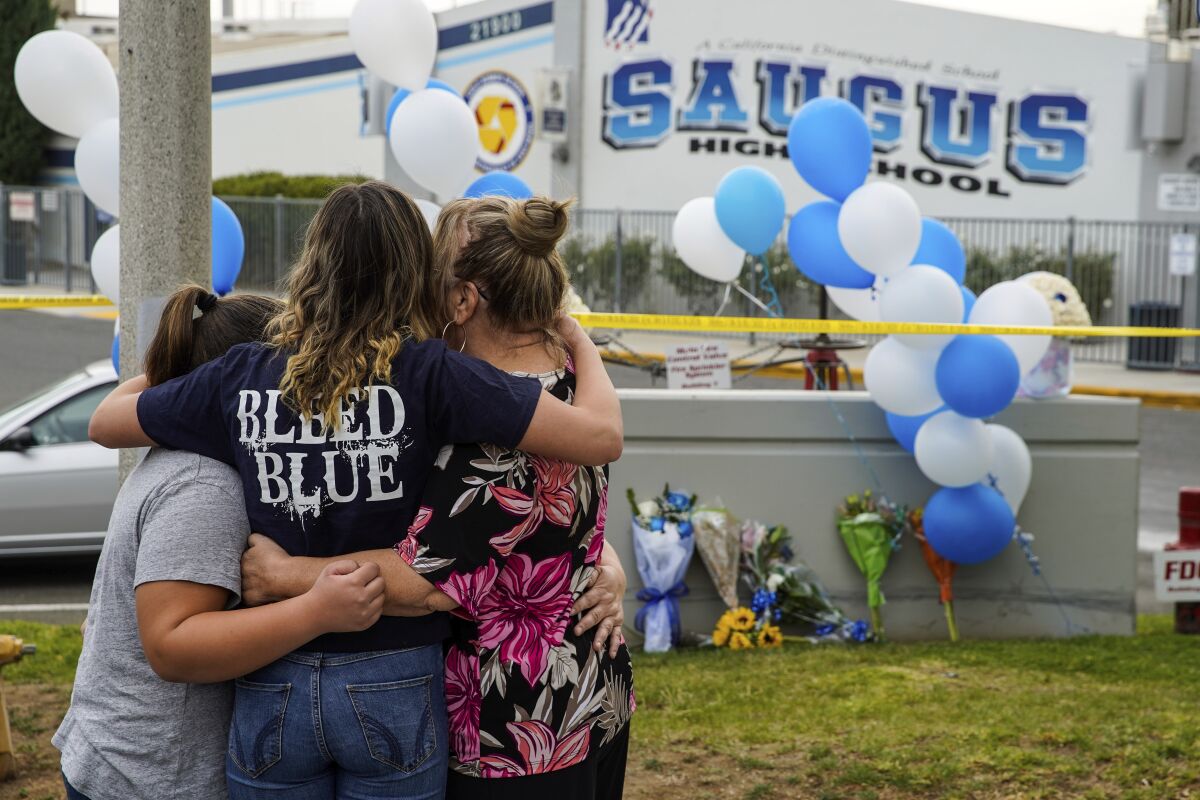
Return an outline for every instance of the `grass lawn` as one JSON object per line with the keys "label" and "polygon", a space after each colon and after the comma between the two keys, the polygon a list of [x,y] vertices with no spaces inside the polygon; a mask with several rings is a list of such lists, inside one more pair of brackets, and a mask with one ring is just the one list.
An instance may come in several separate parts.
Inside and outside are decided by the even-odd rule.
{"label": "grass lawn", "polygon": [[[814,647],[798,642],[775,652],[690,651],[659,656],[635,655],[638,701],[626,796],[633,799],[770,798],[1200,798],[1200,640],[1173,635],[1167,618],[1144,617],[1137,637],[1089,637],[1070,640]],[[0,632],[18,634],[39,645],[39,654],[4,670],[23,776],[0,787],[0,800],[58,797],[55,752],[47,742],[66,704],[79,638],[77,629],[0,621]]]}

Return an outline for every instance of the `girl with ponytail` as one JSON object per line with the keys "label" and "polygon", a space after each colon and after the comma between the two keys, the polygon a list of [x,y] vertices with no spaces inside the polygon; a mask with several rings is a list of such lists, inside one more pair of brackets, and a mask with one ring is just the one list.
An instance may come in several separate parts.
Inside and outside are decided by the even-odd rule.
{"label": "girl with ponytail", "polygon": [[[272,662],[320,633],[368,628],[381,613],[383,598],[377,567],[344,560],[327,568],[306,592],[286,602],[263,608],[229,610],[241,597],[240,560],[250,531],[237,473],[225,464],[191,452],[153,448],[128,477],[117,496],[93,584],[89,614],[70,708],[55,737],[68,797],[182,797],[218,800],[225,797],[224,764],[234,692],[232,679]],[[261,341],[280,304],[267,296],[241,295],[220,299],[200,286],[185,286],[169,298],[145,358],[146,381],[152,386],[183,376],[241,343]]]}
{"label": "girl with ponytail", "polygon": [[[539,380],[513,375],[450,347],[438,337],[445,311],[430,304],[433,248],[427,224],[412,199],[385,183],[342,186],[330,194],[308,227],[303,251],[289,279],[284,310],[271,321],[269,343],[243,345],[179,378],[151,388],[137,378],[118,388],[99,406],[89,429],[93,440],[112,448],[157,444],[191,450],[230,464],[239,472],[252,527],[292,556],[326,558],[391,546],[406,527],[421,524],[421,493],[438,453],[457,442],[490,441],[573,463],[603,464],[619,456],[623,442],[619,403],[595,347],[573,320],[550,322],[574,353],[578,385],[571,405],[545,391]],[[307,797],[362,796],[439,797],[444,790],[448,757],[441,644],[450,631],[446,614],[429,614],[442,596],[405,564],[405,569],[380,621],[364,632],[321,636],[247,678],[238,689],[226,772],[232,797],[258,797],[269,791],[303,787]],[[282,740],[282,749],[262,744]]]}

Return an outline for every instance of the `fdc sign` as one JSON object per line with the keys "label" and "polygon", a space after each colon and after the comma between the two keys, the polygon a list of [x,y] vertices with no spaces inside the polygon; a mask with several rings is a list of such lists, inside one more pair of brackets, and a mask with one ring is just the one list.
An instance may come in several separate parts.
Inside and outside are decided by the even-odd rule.
{"label": "fdc sign", "polygon": [[1200,550],[1175,550],[1155,553],[1155,579],[1157,600],[1167,602],[1200,602]]}

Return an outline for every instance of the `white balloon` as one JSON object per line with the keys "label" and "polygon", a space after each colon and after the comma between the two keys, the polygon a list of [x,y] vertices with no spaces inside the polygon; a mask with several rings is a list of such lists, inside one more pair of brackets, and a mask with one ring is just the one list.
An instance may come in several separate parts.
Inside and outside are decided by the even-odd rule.
{"label": "white balloon", "polygon": [[1032,459],[1028,447],[1020,435],[1005,426],[991,424],[986,426],[992,443],[993,456],[989,471],[990,477],[995,479],[995,485],[1016,514],[1026,495],[1031,482],[1032,472]]}
{"label": "white balloon", "polygon": [[880,300],[882,291],[888,279],[878,276],[873,287],[865,289],[848,289],[829,286],[824,287],[828,296],[835,306],[853,320],[876,322],[881,320],[881,305]]}
{"label": "white balloon", "polygon": [[119,216],[119,163],[120,159],[119,124],[115,117],[101,122],[89,129],[78,142],[75,155],[75,172],[81,188],[87,196],[97,207],[114,216]]}
{"label": "white balloon", "polygon": [[119,288],[120,254],[119,225],[114,225],[102,234],[97,240],[92,250],[90,264],[92,277],[100,293],[117,305],[120,301]]}
{"label": "white balloon", "polygon": [[939,352],[910,348],[890,336],[874,346],[868,355],[864,367],[864,383],[873,400],[886,411],[905,416],[918,416],[932,412],[945,405],[936,388],[935,373]]}
{"label": "white balloon", "polygon": [[437,28],[433,15],[422,0],[358,0],[349,19],[349,36],[356,55],[369,70],[395,86],[412,90],[424,89],[433,69],[437,48]]}
{"label": "white balloon", "polygon": [[981,420],[964,417],[951,411],[945,411],[934,416],[921,425],[915,440],[914,452],[918,466],[929,479],[942,486],[961,487],[977,483],[986,477],[993,460],[992,441],[985,424]]}
{"label": "white balloon", "polygon": [[441,207],[431,201],[421,198],[414,198],[414,202],[418,207],[426,221],[430,229],[431,233],[435,230],[438,217],[440,216]]}
{"label": "white balloon", "polygon": [[71,137],[80,137],[98,123],[118,115],[118,84],[112,65],[97,45],[83,36],[69,31],[54,30],[40,33],[27,40],[17,55],[14,67],[14,80],[19,97],[29,113],[49,128]]}
{"label": "white balloon", "polygon": [[922,223],[919,207],[907,192],[893,183],[875,182],[864,185],[849,195],[843,204],[838,216],[838,231],[841,242],[848,255],[862,268],[878,275],[894,276],[909,266],[917,251],[921,239]]}
{"label": "white balloon", "polygon": [[[1053,326],[1053,314],[1045,300],[1039,292],[1027,283],[1018,281],[1006,281],[992,286],[978,296],[968,320],[970,324],[1049,327]],[[1004,335],[999,337],[1015,352],[1022,376],[1031,371],[1043,357],[1050,344],[1051,336]]]}
{"label": "white balloon", "polygon": [[462,98],[440,89],[415,91],[400,104],[393,115],[389,141],[393,154],[400,165],[412,179],[444,200],[458,197],[474,177],[476,160],[480,149],[479,135],[475,117]]}
{"label": "white balloon", "polygon": [[[960,323],[964,315],[964,302],[960,286],[943,270],[928,265],[913,265],[903,270],[889,281],[880,298],[880,313],[882,321],[897,322]],[[906,345],[920,349],[940,350],[953,339],[953,335],[896,334],[896,338]]]}
{"label": "white balloon", "polygon": [[714,197],[699,197],[689,201],[679,210],[673,224],[672,237],[676,252],[686,265],[701,276],[717,282],[728,283],[736,279],[742,269],[745,253],[724,233],[717,220]]}

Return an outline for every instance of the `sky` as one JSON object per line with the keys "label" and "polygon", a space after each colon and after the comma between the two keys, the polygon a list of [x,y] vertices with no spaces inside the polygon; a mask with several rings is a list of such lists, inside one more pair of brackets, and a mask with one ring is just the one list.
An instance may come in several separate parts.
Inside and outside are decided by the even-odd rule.
{"label": "sky", "polygon": [[[1143,35],[1145,17],[1157,4],[1156,0],[906,0],[911,2],[1105,32],[1114,32],[1132,36]],[[247,18],[312,17],[346,17],[354,4],[354,0],[234,0],[238,16]],[[115,15],[118,0],[77,0],[80,10],[86,14]],[[432,9],[440,10],[457,5],[468,5],[478,0],[426,0]],[[211,0],[215,17],[219,17],[222,5],[220,0]]]}

